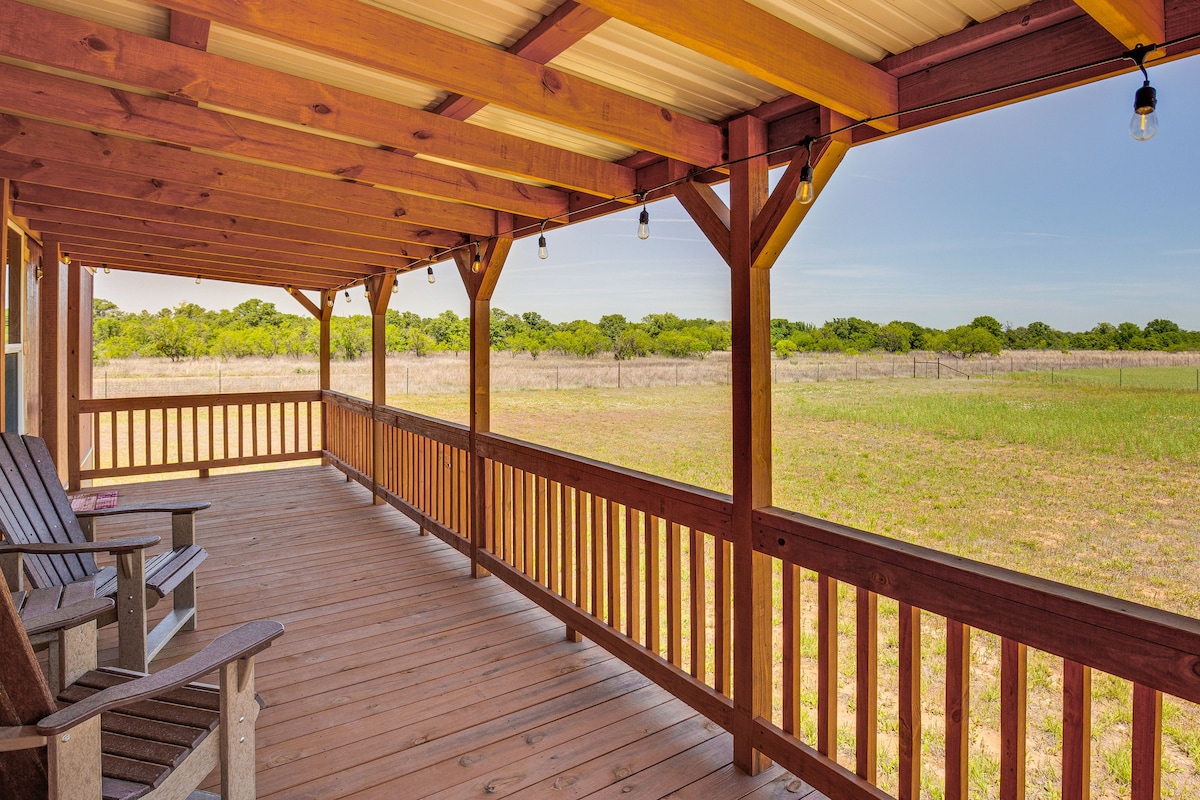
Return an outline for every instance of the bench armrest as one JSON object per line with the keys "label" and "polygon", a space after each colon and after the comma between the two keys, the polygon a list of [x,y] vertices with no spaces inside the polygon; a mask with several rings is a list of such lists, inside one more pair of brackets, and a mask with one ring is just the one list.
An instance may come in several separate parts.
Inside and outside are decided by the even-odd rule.
{"label": "bench armrest", "polygon": [[114,603],[111,598],[99,598],[91,600],[78,602],[31,618],[21,618],[28,637],[51,631],[73,628],[95,619],[113,607]]}
{"label": "bench armrest", "polygon": [[100,542],[32,543],[28,544],[8,543],[0,543],[0,555],[7,553],[20,553],[34,555],[74,554],[101,552],[116,554],[130,553],[156,545],[161,541],[161,537],[153,535],[116,538]]}
{"label": "bench armrest", "polygon": [[195,680],[231,662],[252,656],[263,650],[284,631],[283,624],[273,621],[261,620],[246,624],[217,638],[198,653],[164,670],[132,681],[107,688],[42,719],[37,725],[37,734],[51,736],[59,734],[101,713],[126,704],[150,698]]}
{"label": "bench armrest", "polygon": [[98,509],[74,512],[77,518],[82,519],[137,513],[170,513],[174,514],[193,513],[209,508],[212,504],[207,501],[196,501],[196,502],[165,504],[151,504],[128,506],[120,506],[104,509]]}

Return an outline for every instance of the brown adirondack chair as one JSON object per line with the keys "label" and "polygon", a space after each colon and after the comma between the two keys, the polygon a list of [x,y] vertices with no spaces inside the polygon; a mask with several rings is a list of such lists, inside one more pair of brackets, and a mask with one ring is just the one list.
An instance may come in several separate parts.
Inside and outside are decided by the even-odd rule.
{"label": "brown adirondack chair", "polygon": [[[8,592],[0,592],[0,773],[0,797],[27,800],[161,800],[186,798],[215,767],[221,767],[222,800],[252,800],[255,796],[255,723],[260,707],[253,689],[254,657],[283,632],[283,625],[272,621],[255,621],[217,638],[199,653],[151,676],[118,669],[95,669],[95,618],[113,605],[111,599],[91,600],[51,613],[50,618],[24,618],[29,630],[42,633],[55,629],[80,631],[79,643],[91,641],[91,665],[85,673],[67,676],[72,680],[55,703]],[[189,683],[218,669],[220,687]]]}
{"label": "brown adirondack chair", "polygon": [[[0,563],[12,592],[23,589],[23,574],[35,590],[58,594],[58,605],[87,597],[114,597],[116,605],[98,619],[100,626],[118,622],[119,663],[122,668],[142,671],[177,631],[195,629],[197,617],[194,571],[208,554],[195,544],[194,513],[210,506],[207,502],[125,507],[74,513],[43,439],[4,432],[0,437],[0,531],[5,541],[0,547]],[[172,514],[172,549],[147,559],[144,550],[158,543],[158,536],[136,537],[93,543],[79,520],[85,520],[90,533],[92,518],[143,512],[162,512]],[[148,634],[146,611],[169,593],[173,593],[173,609]],[[115,554],[118,566],[98,567],[94,555],[97,551]]]}

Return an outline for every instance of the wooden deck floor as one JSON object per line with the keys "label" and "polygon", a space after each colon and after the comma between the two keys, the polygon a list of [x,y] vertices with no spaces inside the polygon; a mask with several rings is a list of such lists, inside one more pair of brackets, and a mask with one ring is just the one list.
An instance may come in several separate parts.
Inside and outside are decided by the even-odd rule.
{"label": "wooden deck floor", "polygon": [[[258,724],[258,797],[263,798],[358,798],[452,800],[463,798],[670,798],[706,800],[816,799],[821,796],[777,767],[751,779],[731,766],[731,737],[590,642],[569,643],[559,622],[494,578],[471,580],[466,558],[431,536],[420,536],[414,525],[391,507],[371,505],[368,493],[331,468],[304,468],[121,486],[121,504],[150,499],[210,499],[214,507],[198,516],[196,533],[211,555],[200,571],[200,631],[179,635],[155,663],[155,669],[187,655],[223,631],[253,618],[273,618],[285,624],[287,633],[258,660],[257,687],[268,703]],[[100,537],[130,532],[131,522],[112,520],[97,532]],[[101,660],[115,661],[115,633],[103,632]]]}

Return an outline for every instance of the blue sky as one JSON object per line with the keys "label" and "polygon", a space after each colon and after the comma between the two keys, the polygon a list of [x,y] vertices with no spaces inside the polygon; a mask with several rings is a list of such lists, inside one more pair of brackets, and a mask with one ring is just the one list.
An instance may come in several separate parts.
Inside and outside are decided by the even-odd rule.
{"label": "blue sky", "polygon": [[[834,317],[856,316],[884,323],[896,318],[945,329],[986,313],[1018,326],[1040,319],[1062,330],[1086,330],[1101,321],[1145,323],[1155,317],[1170,318],[1189,330],[1200,328],[1200,57],[1152,67],[1149,74],[1159,96],[1160,133],[1151,142],[1134,142],[1126,132],[1140,76],[1127,75],[853,148],[772,271],[773,315],[820,324]],[[548,233],[550,259],[537,260],[535,237],[516,242],[495,294],[494,305],[511,312],[537,311],[555,322],[620,313],[634,320],[655,312],[729,319],[728,270],[673,199],[651,204],[651,239],[636,239],[637,209]],[[227,308],[256,295],[290,312],[300,308],[284,291],[115,272],[96,276],[96,293],[128,311],[155,310],[187,300],[211,308]],[[437,284],[428,286],[423,272],[402,276],[390,307],[432,316],[448,308],[465,315],[467,298],[451,265],[436,267]],[[349,306],[339,301],[337,313],[366,313],[360,288]]]}

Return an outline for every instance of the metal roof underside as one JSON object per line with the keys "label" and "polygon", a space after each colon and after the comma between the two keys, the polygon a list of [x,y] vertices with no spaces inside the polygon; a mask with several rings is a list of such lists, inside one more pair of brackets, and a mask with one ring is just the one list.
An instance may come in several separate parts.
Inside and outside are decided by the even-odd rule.
{"label": "metal roof underside", "polygon": [[1200,34],[1200,1],[1046,0],[1024,5],[1013,0],[602,0],[158,0],[0,0],[0,113],[0,176],[11,179],[14,214],[87,264],[321,290],[446,259],[448,248],[583,219],[625,208],[641,190],[666,195],[669,176],[685,173],[702,182],[722,181],[726,123],[749,112],[765,121],[771,148],[788,148],[857,120],[854,144],[1126,71],[1118,56],[1139,42],[1172,43],[1156,57],[1190,56]]}

